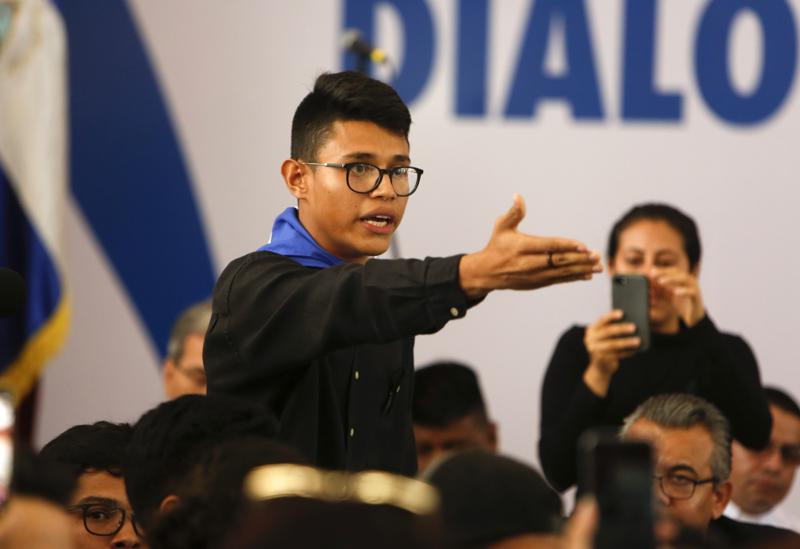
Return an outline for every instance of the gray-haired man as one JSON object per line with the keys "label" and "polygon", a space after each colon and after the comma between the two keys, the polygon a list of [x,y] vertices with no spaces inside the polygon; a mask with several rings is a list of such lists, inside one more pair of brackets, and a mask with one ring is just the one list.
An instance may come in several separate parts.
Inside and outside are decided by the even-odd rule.
{"label": "gray-haired man", "polygon": [[717,408],[701,398],[686,394],[666,394],[652,397],[639,406],[626,420],[622,432],[623,438],[648,441],[652,444],[655,458],[655,480],[654,493],[659,510],[686,526],[702,532],[729,547],[744,547],[773,540],[794,539],[800,541],[800,536],[787,530],[740,522],[721,516],[731,496],[730,472],[731,468],[731,440],[729,423]]}
{"label": "gray-haired man", "polygon": [[207,389],[203,358],[203,348],[205,335],[211,315],[211,304],[207,300],[193,305],[186,309],[178,318],[174,325],[168,342],[167,355],[163,367],[163,385],[166,398],[170,400],[188,394],[206,394]]}

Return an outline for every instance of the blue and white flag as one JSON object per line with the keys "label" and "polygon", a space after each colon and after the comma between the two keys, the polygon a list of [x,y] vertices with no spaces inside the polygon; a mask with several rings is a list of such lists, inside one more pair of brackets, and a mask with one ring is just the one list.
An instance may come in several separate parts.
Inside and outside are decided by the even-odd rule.
{"label": "blue and white flag", "polygon": [[24,312],[0,323],[0,387],[11,391],[18,401],[30,391],[46,363],[63,345],[70,323],[70,301],[64,278],[64,248],[61,241],[63,215],[68,185],[67,143],[65,35],[62,22],[57,12],[47,0],[24,0],[5,5],[5,22],[0,29],[0,266],[9,267],[22,274],[28,285],[28,297]]}

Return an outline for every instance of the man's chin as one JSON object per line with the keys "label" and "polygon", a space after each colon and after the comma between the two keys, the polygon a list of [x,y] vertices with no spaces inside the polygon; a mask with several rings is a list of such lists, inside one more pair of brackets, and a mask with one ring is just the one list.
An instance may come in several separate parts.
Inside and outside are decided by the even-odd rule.
{"label": "man's chin", "polygon": [[362,248],[364,255],[375,257],[381,256],[389,251],[391,246],[391,236],[387,235],[385,238],[375,239],[367,245]]}
{"label": "man's chin", "polygon": [[753,514],[762,514],[768,511],[778,504],[785,496],[785,492],[777,490],[773,490],[769,491],[762,491],[755,495],[755,496],[751,501],[751,509],[753,509]]}

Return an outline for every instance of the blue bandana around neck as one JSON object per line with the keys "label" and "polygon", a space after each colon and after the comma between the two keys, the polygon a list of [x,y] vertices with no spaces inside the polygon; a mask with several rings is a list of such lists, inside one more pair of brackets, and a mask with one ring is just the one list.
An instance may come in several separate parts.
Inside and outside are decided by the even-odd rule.
{"label": "blue bandana around neck", "polygon": [[299,220],[297,208],[289,207],[280,214],[275,220],[270,241],[257,251],[266,251],[288,257],[305,267],[325,268],[345,263],[341,259],[328,252],[318,245]]}

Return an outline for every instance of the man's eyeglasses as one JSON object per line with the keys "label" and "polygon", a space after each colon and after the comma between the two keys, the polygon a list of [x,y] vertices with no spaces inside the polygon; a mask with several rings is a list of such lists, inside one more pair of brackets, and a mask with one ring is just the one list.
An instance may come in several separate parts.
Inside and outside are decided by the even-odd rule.
{"label": "man's eyeglasses", "polygon": [[345,170],[347,186],[354,192],[361,194],[369,194],[379,187],[384,175],[388,175],[395,192],[400,197],[407,197],[414,193],[419,184],[423,170],[412,166],[400,166],[383,169],[369,163],[360,162],[342,163],[323,163],[298,161],[304,165],[343,169]]}
{"label": "man's eyeglasses", "polygon": [[[91,534],[99,536],[112,536],[118,533],[122,528],[125,522],[127,514],[126,510],[113,505],[93,503],[85,503],[70,507],[69,510],[73,512],[81,512],[85,529]],[[135,533],[142,538],[143,536],[132,513],[131,514],[131,520]]]}
{"label": "man's eyeglasses", "polygon": [[654,474],[654,479],[658,480],[662,493],[672,499],[682,500],[683,499],[690,499],[693,495],[698,484],[699,485],[709,483],[717,483],[716,477],[711,477],[707,479],[698,480],[682,474],[673,472],[660,476]]}

